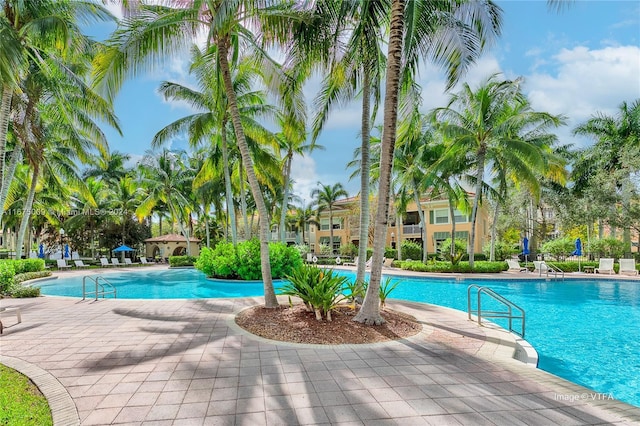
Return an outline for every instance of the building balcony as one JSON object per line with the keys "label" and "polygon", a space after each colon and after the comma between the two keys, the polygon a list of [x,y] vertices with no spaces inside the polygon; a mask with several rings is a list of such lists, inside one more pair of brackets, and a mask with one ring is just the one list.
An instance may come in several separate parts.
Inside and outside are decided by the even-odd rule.
{"label": "building balcony", "polygon": [[403,225],[403,234],[404,236],[413,235],[418,235],[418,236],[422,235],[421,229],[420,225],[416,224],[412,225]]}

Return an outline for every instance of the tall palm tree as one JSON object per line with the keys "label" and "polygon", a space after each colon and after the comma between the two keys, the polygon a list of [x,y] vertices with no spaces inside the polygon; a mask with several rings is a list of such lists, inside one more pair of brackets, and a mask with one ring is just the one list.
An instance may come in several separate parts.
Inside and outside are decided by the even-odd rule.
{"label": "tall palm tree", "polygon": [[98,178],[108,183],[116,184],[130,172],[125,166],[125,163],[131,159],[129,154],[114,151],[112,152],[104,152],[99,155],[92,157],[90,161],[91,165],[83,172],[83,176],[88,178],[93,177]]}
{"label": "tall palm tree", "polygon": [[[583,154],[586,160],[579,168],[593,171],[604,170],[611,175],[621,174],[621,179],[615,184],[621,189],[623,209],[628,211],[630,202],[630,175],[638,170],[632,168],[624,158],[624,153],[632,149],[640,147],[640,98],[630,104],[622,102],[615,117],[602,114],[598,114],[575,128],[574,134],[591,136],[596,139],[596,143]],[[624,225],[623,238],[626,252],[631,252],[631,244],[630,225]],[[589,174],[583,172],[583,176],[588,178]]]}
{"label": "tall palm tree", "polygon": [[[277,42],[285,42],[291,33],[289,24],[296,15],[302,12],[298,9],[293,10],[288,2],[269,1],[257,2],[249,0],[205,1],[184,2],[176,0],[168,3],[176,6],[149,6],[136,4],[131,10],[132,14],[115,33],[96,62],[96,77],[98,82],[102,82],[112,95],[121,87],[124,77],[154,65],[161,56],[174,52],[187,45],[196,38],[201,29],[206,33],[211,62],[220,68],[231,120],[251,191],[261,217],[260,228],[261,263],[265,294],[265,306],[271,308],[278,306],[273,285],[269,260],[269,228],[268,213],[254,167],[241,118],[237,97],[233,86],[232,67],[230,62],[244,55],[250,50],[265,57],[268,48]],[[263,60],[260,66],[265,70],[277,71],[273,61]],[[266,49],[253,49],[261,39]]]}
{"label": "tall palm tree", "polygon": [[[80,24],[115,19],[104,7],[96,3],[66,0],[18,1],[8,0],[1,0],[0,5],[0,33],[1,37],[0,82],[2,93],[0,108],[0,181],[0,222],[4,211],[4,206],[15,168],[20,161],[22,150],[14,149],[10,167],[5,166],[5,152],[10,111],[15,103],[14,95],[19,83],[31,73],[39,73],[53,78],[53,75],[72,77],[77,71],[67,60],[88,49],[92,44],[80,28]],[[54,91],[49,95],[59,98],[66,96],[64,91]],[[92,97],[88,97],[86,106],[90,106]],[[79,77],[75,84],[83,84]]]}
{"label": "tall palm tree", "polygon": [[191,186],[192,177],[187,172],[187,166],[183,152],[164,149],[159,153],[148,152],[142,160],[142,165],[144,172],[143,181],[143,187],[146,193],[142,201],[137,208],[135,212],[139,219],[150,215],[154,208],[159,202],[163,202],[167,207],[173,221],[177,224],[186,240],[187,246],[187,254],[190,255],[190,240],[189,219],[192,206],[190,195],[187,191]]}
{"label": "tall palm tree", "polygon": [[348,194],[341,183],[337,183],[333,185],[324,185],[319,182],[320,188],[316,188],[311,192],[311,197],[315,199],[314,203],[319,217],[321,212],[327,210],[329,213],[329,217],[330,239],[329,244],[331,248],[331,252],[333,252],[333,244],[334,240],[333,235],[333,212],[335,203],[342,197],[347,197]]}
{"label": "tall palm tree", "polygon": [[546,113],[533,111],[520,88],[520,80],[500,80],[494,74],[475,90],[465,83],[461,92],[451,95],[448,106],[434,110],[435,115],[444,122],[441,129],[449,138],[450,144],[441,161],[445,162],[455,158],[457,163],[462,157],[474,172],[475,194],[471,220],[472,224],[469,251],[469,265],[473,268],[476,227],[478,209],[483,197],[486,169],[504,170],[500,163],[504,160],[511,170],[518,170],[522,175],[536,169],[543,170],[545,165],[542,142],[547,142],[547,129],[562,125],[562,118]]}
{"label": "tall palm tree", "polygon": [[387,59],[383,125],[384,129],[381,147],[380,176],[374,232],[374,248],[370,281],[363,304],[354,320],[366,324],[379,324],[384,321],[379,312],[379,294],[390,198],[392,163],[395,148],[399,92],[401,80],[405,83],[410,82],[425,54],[448,70],[449,88],[478,56],[494,35],[500,33],[500,8],[489,1],[467,2],[443,2],[392,0],[390,18],[390,28]]}

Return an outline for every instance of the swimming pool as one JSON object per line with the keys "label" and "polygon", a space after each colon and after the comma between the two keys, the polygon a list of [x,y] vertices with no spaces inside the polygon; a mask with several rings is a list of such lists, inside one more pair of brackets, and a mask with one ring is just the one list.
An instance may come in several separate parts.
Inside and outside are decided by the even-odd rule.
{"label": "swimming pool", "polygon": [[[435,304],[465,311],[467,287],[472,284],[488,286],[526,310],[527,320],[526,338],[539,353],[539,368],[618,399],[640,407],[640,281],[583,280],[570,279],[563,281],[525,280],[505,279],[501,280],[467,279],[460,282],[444,278],[418,278],[392,277],[401,282],[391,295],[394,298]],[[193,270],[164,270],[107,274],[103,275],[118,288],[118,298],[198,298],[259,296],[263,294],[262,282],[239,283],[207,280],[201,272]],[[82,277],[38,282],[43,294],[81,297]],[[354,273],[344,272],[348,276],[354,278]]]}

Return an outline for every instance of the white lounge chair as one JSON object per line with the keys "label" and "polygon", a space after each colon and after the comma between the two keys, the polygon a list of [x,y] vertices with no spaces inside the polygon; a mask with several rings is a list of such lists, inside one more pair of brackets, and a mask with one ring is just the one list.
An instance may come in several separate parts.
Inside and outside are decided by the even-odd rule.
{"label": "white lounge chair", "polygon": [[108,262],[110,261],[106,258],[100,258],[101,266],[104,267],[110,267],[114,266],[114,265]]}
{"label": "white lounge chair", "polygon": [[506,263],[507,263],[509,267],[508,272],[524,272],[528,271],[528,269],[524,267],[521,266],[517,260],[511,259],[506,259]]}
{"label": "white lounge chair", "polygon": [[120,263],[118,259],[114,257],[115,258],[111,258],[111,262],[113,266],[124,266],[124,264]]}
{"label": "white lounge chair", "polygon": [[383,268],[391,268],[394,260],[393,258],[384,258],[383,263]]}
{"label": "white lounge chair", "polygon": [[352,262],[343,262],[343,266],[357,266],[359,257],[357,255]]}
{"label": "white lounge chair", "polygon": [[140,257],[140,261],[142,265],[152,265],[152,263],[147,261],[146,257]]}
{"label": "white lounge chair", "polygon": [[638,271],[636,267],[635,259],[619,259],[619,274],[623,274],[638,275]]}
{"label": "white lounge chair", "polygon": [[60,269],[65,269],[72,268],[72,265],[67,265],[65,259],[58,259],[57,262],[57,268]]}
{"label": "white lounge chair", "polygon": [[141,263],[136,262],[132,262],[130,258],[125,258],[124,260],[124,264],[130,266],[138,265]]}
{"label": "white lounge chair", "polygon": [[76,260],[74,261],[76,268],[82,269],[84,268],[88,268],[91,266],[89,265],[84,264],[82,260]]}
{"label": "white lounge chair", "polygon": [[615,274],[614,267],[614,259],[612,258],[601,258],[599,262],[599,267],[594,269],[594,273],[602,273]]}

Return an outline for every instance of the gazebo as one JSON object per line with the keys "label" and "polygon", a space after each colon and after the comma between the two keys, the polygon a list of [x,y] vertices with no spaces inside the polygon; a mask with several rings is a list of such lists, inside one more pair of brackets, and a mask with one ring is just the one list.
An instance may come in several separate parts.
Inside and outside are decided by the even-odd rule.
{"label": "gazebo", "polygon": [[[164,259],[170,256],[185,255],[187,254],[187,239],[183,235],[173,234],[167,234],[160,236],[151,238],[144,240],[146,257],[151,258],[159,257]],[[191,237],[189,241],[192,256],[199,256],[199,245],[200,239]]]}

